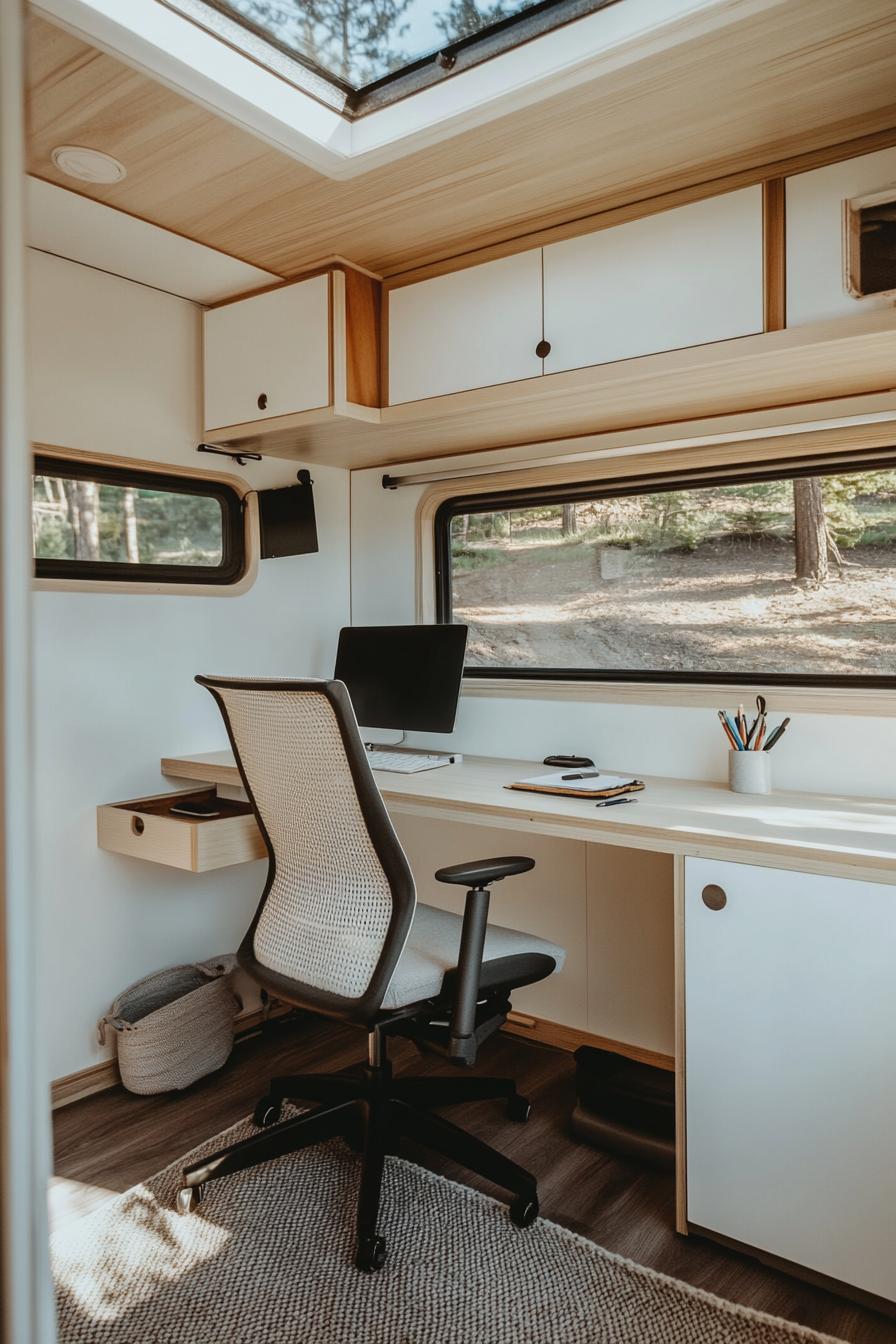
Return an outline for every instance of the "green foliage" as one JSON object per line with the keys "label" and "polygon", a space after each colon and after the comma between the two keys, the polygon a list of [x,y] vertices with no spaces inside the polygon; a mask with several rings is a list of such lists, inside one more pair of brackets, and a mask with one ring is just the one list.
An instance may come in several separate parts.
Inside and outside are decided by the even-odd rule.
{"label": "green foliage", "polygon": [[485,548],[469,549],[452,547],[452,568],[454,573],[467,573],[492,567],[505,562],[508,558],[504,552]]}
{"label": "green foliage", "polygon": [[74,554],[74,541],[72,527],[58,516],[43,516],[35,547],[35,557],[43,559],[72,559]]}
{"label": "green foliage", "polygon": [[137,516],[140,557],[142,563],[214,564],[219,562],[222,548],[222,525],[221,508],[217,501],[207,496],[183,495],[141,490],[137,494],[135,510]]}

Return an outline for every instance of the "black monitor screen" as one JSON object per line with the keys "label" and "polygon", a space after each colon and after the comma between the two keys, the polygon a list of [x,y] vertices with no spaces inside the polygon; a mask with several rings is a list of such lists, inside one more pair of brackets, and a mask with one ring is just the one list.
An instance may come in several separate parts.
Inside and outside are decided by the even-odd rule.
{"label": "black monitor screen", "polygon": [[453,731],[464,664],[467,626],[454,624],[399,626],[351,627],[341,629],[334,678],[346,683],[359,725],[370,727],[447,733]]}

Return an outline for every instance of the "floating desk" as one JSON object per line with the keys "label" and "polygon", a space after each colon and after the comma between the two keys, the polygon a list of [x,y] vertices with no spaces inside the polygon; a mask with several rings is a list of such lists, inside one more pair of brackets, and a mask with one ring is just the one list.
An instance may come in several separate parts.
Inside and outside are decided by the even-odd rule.
{"label": "floating desk", "polygon": [[[373,772],[391,814],[460,821],[511,830],[608,844],[680,856],[712,857],[812,872],[848,875],[872,881],[896,882],[896,801],[781,791],[766,795],[741,795],[730,792],[725,784],[644,776],[646,787],[634,805],[598,809],[591,800],[507,790],[506,784],[544,770],[538,762],[466,756],[462,763],[409,775],[380,771]],[[241,782],[230,750],[161,758],[162,773],[171,778],[239,787]]]}
{"label": "floating desk", "polygon": [[[525,1019],[518,1033],[570,1048],[585,1039],[676,1070],[677,1228],[710,1236],[896,1315],[896,1187],[891,1122],[896,1090],[896,803],[887,800],[789,792],[735,795],[723,784],[646,777],[636,805],[596,809],[594,801],[507,790],[506,783],[541,772],[538,763],[467,757],[462,763],[408,776],[376,771],[377,781],[412,863],[424,901],[440,899],[426,885],[432,868],[471,854],[470,826],[482,828],[482,849],[541,853],[530,889],[522,878],[495,888],[493,918],[563,941],[569,954],[563,972],[544,983],[574,984],[567,1015]],[[173,779],[240,787],[232,756],[225,751],[162,759],[162,772]],[[666,984],[650,1015],[637,1010],[664,975]],[[613,1013],[628,993],[628,1020]]]}

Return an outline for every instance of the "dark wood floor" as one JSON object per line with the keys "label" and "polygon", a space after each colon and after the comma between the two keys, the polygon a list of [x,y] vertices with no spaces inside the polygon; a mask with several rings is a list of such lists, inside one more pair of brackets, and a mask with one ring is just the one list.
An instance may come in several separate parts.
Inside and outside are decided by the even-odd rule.
{"label": "dark wood floor", "polygon": [[[542,1215],[620,1254],[733,1301],[795,1321],[854,1344],[896,1344],[896,1322],[701,1238],[679,1236],[674,1230],[674,1177],[599,1151],[572,1138],[568,1122],[574,1103],[572,1055],[499,1033],[481,1050],[475,1073],[514,1077],[534,1108],[528,1125],[509,1124],[499,1103],[484,1103],[443,1112],[538,1175]],[[365,1040],[359,1032],[308,1016],[297,1022],[270,1024],[265,1034],[238,1044],[226,1068],[181,1093],[142,1098],[116,1087],[55,1112],[56,1175],[122,1192],[251,1112],[268,1076],[306,1071],[331,1071],[349,1066],[364,1054]],[[397,1074],[445,1072],[445,1061],[418,1054],[408,1042],[397,1041],[391,1050]],[[408,1149],[406,1155],[453,1178],[489,1188],[451,1164]]]}

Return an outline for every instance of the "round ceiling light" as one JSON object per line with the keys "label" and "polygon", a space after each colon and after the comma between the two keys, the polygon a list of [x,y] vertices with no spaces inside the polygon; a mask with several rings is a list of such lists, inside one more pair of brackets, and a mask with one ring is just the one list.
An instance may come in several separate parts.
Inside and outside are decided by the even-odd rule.
{"label": "round ceiling light", "polygon": [[109,184],[119,182],[126,177],[127,171],[123,164],[110,155],[84,147],[66,145],[53,149],[52,158],[57,168],[67,176],[98,184]]}

